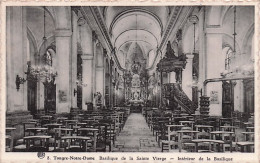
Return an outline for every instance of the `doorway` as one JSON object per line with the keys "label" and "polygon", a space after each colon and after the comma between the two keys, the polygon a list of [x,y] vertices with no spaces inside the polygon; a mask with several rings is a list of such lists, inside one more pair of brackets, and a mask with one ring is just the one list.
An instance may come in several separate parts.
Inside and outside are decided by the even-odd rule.
{"label": "doorway", "polygon": [[37,112],[37,83],[36,81],[28,80],[27,85],[28,89],[26,90],[28,90],[27,94],[28,94],[27,98],[28,102],[28,111],[30,111],[30,112],[34,117]]}
{"label": "doorway", "polygon": [[223,81],[222,84],[222,116],[226,118],[230,118],[232,114],[232,113],[234,110],[234,87],[236,84],[235,82],[229,81]]}
{"label": "doorway", "polygon": [[55,115],[56,111],[56,83],[55,85],[53,80],[52,82],[46,83],[48,82],[44,83],[44,103],[45,113],[54,113]]}
{"label": "doorway", "polygon": [[244,110],[247,115],[247,117],[249,117],[254,114],[254,80],[252,79],[247,79],[249,80],[245,80],[243,81],[244,89],[244,106],[245,110]]}

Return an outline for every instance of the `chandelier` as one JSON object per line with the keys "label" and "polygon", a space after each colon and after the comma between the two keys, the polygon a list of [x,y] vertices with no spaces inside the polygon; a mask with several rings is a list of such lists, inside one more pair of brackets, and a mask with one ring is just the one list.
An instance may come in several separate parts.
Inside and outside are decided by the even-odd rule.
{"label": "chandelier", "polygon": [[37,57],[37,62],[38,62],[36,66],[31,65],[31,61],[27,62],[27,72],[24,73],[27,74],[27,80],[40,81],[41,81],[45,84],[55,83],[55,76],[56,78],[58,74],[57,73],[52,66],[53,60],[52,62],[52,57],[51,52],[46,49],[47,38],[46,37],[46,18],[45,7],[43,7],[44,14],[43,15],[43,30],[44,28],[43,36],[44,54],[42,57],[40,55],[38,59]]}
{"label": "chandelier", "polygon": [[41,66],[32,66],[30,61],[28,61],[27,64],[27,72],[24,73],[27,74],[27,80],[36,81],[43,81],[41,82],[46,83],[54,82],[55,80],[56,75],[57,77],[57,72],[54,72],[54,71],[53,67],[47,65]]}

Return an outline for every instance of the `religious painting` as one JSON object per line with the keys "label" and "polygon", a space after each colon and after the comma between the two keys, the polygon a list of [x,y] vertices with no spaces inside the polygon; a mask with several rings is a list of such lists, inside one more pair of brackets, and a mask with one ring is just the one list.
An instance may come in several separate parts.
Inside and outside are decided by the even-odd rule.
{"label": "religious painting", "polygon": [[210,94],[210,103],[213,104],[219,104],[218,91],[211,91]]}
{"label": "religious painting", "polygon": [[67,102],[67,96],[66,91],[60,90],[59,90],[59,101],[60,103],[64,103]]}

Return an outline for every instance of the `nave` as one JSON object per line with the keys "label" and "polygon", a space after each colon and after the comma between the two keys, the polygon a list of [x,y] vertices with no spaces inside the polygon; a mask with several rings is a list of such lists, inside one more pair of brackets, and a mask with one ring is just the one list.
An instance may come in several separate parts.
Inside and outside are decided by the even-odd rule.
{"label": "nave", "polygon": [[257,106],[255,93],[259,85],[255,81],[257,74],[254,65],[259,62],[256,53],[255,6],[228,5],[222,6],[173,6],[6,6],[6,13],[6,54],[6,65],[0,67],[6,70],[5,77],[1,90],[6,90],[5,106],[3,110],[5,117],[6,152],[58,151],[65,152],[201,152],[227,153],[244,152],[251,153],[255,152],[256,132]]}

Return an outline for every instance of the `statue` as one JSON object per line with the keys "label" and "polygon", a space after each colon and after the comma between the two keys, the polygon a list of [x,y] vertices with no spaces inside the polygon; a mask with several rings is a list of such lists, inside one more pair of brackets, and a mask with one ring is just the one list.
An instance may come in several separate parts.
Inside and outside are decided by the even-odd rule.
{"label": "statue", "polygon": [[95,95],[96,103],[97,105],[101,105],[102,103],[102,98],[101,100],[102,96],[100,92],[97,92]]}
{"label": "statue", "polygon": [[169,42],[168,40],[166,51],[166,55],[165,53],[166,58],[170,58],[177,59],[177,56],[176,58],[175,53],[171,46],[170,40]]}

